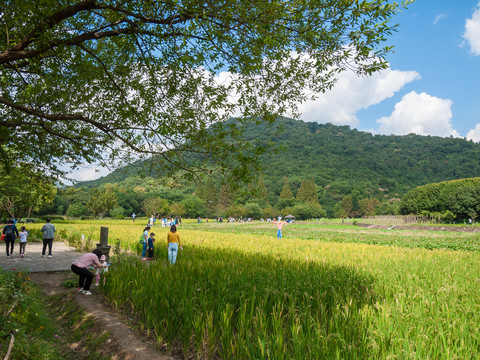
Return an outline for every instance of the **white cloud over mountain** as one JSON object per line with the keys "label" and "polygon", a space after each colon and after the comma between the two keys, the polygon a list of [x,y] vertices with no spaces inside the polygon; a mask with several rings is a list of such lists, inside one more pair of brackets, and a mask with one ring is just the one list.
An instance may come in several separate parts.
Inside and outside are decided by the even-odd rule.
{"label": "white cloud over mountain", "polygon": [[480,142],[480,124],[476,124],[475,128],[470,130],[467,134],[466,138],[475,142]]}
{"label": "white cloud over mountain", "polygon": [[402,135],[413,133],[420,135],[429,135],[446,137],[449,136],[459,137],[458,132],[451,126],[452,114],[451,109],[452,101],[448,99],[441,99],[430,95],[423,92],[419,94],[413,91],[404,96],[395,106],[391,115],[383,117],[376,121],[380,124],[378,132],[387,135],[391,134]]}
{"label": "white cloud over mountain", "polygon": [[305,121],[312,121],[324,123],[330,123],[338,125],[349,125],[352,127],[357,127],[359,123],[356,112],[360,110],[379,103],[384,100],[391,97],[408,83],[420,78],[420,74],[414,71],[403,71],[388,69],[380,73],[376,73],[369,77],[360,77],[352,72],[345,72],[341,73],[336,84],[332,90],[318,96],[315,100],[306,102],[300,106],[300,111],[302,112],[301,119]]}

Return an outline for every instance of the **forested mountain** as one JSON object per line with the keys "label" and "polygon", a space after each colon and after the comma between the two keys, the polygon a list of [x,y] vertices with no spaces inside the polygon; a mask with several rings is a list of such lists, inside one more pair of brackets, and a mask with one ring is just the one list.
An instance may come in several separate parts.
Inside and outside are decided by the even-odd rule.
{"label": "forested mountain", "polygon": [[[318,198],[320,203],[329,214],[333,215],[335,205],[348,195],[353,197],[354,202],[364,198],[376,198],[382,201],[401,197],[407,191],[420,185],[442,181],[480,176],[480,144],[457,138],[445,138],[410,134],[405,136],[393,136],[377,135],[352,129],[348,126],[338,126],[330,124],[307,123],[282,117],[272,127],[247,125],[244,133],[250,138],[256,138],[260,143],[272,141],[282,148],[281,152],[266,154],[260,158],[263,166],[263,178],[270,206],[276,206],[286,177],[294,197],[304,180],[313,180],[317,187]],[[143,168],[141,164],[134,164],[118,170],[103,178],[94,181],[79,183],[77,187],[96,187],[106,183],[119,183],[137,173],[138,168]]]}

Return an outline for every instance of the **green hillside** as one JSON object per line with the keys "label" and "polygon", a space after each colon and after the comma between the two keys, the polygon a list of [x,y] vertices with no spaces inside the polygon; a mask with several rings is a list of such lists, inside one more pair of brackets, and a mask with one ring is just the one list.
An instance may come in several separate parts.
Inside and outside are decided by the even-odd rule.
{"label": "green hillside", "polygon": [[[347,195],[352,194],[356,198],[375,197],[381,201],[400,197],[411,189],[421,185],[449,180],[480,176],[480,144],[457,138],[445,138],[410,134],[405,136],[393,136],[377,135],[352,129],[348,126],[312,123],[283,118],[270,127],[249,125],[244,129],[247,137],[262,143],[270,141],[281,147],[281,151],[268,153],[260,158],[263,169],[263,178],[270,204],[275,206],[286,176],[294,197],[303,180],[313,180],[316,184],[320,204],[332,215],[334,206]],[[115,171],[110,175],[94,181],[78,183],[77,187],[97,187],[107,183],[120,183],[137,174],[140,168],[146,175],[155,177],[150,170],[138,163]],[[189,195],[193,186],[188,186]],[[216,184],[219,189],[221,184]]]}
{"label": "green hillside", "polygon": [[[351,129],[347,126],[337,126],[330,124],[308,123],[287,119],[278,122],[285,127],[285,131],[273,139],[286,148],[280,155],[263,158],[265,183],[271,182],[281,188],[281,176],[287,176],[291,184],[299,184],[305,178],[313,178],[316,184],[324,188],[328,187],[331,192],[338,191],[344,194],[356,188],[373,194],[384,193],[392,195],[396,193],[400,195],[410,188],[433,182],[479,176],[480,172],[480,144],[462,139],[414,135],[398,136],[373,135],[369,133]],[[249,132],[253,134],[256,130],[252,128]]]}

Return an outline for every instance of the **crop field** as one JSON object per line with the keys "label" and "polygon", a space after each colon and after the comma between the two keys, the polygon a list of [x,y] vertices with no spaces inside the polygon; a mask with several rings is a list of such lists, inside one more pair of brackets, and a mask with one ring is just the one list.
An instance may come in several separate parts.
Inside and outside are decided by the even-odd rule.
{"label": "crop field", "polygon": [[[289,225],[284,228],[284,240],[276,240],[276,227],[266,223],[222,224],[189,222],[178,228],[184,249],[174,266],[168,266],[166,259],[166,228],[153,227],[157,239],[154,262],[143,263],[135,256],[117,256],[101,289],[109,301],[118,309],[138,319],[138,326],[157,340],[160,346],[176,354],[181,353],[187,358],[261,359],[475,359],[480,357],[480,270],[479,234],[463,233],[370,230],[347,226],[310,223]],[[100,225],[108,226],[112,245],[118,238],[117,253],[128,249],[135,250],[143,226],[124,221],[57,224],[58,233],[74,242],[84,234],[86,239],[96,237],[90,244],[97,243]]]}

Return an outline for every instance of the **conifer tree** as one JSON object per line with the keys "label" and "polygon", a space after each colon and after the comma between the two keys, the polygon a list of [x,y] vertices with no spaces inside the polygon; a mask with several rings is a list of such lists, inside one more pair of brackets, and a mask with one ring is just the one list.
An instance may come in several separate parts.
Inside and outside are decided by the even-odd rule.
{"label": "conifer tree", "polygon": [[218,193],[214,183],[212,179],[208,178],[204,186],[204,197],[205,203],[208,209],[212,210],[216,207],[218,199]]}
{"label": "conifer tree", "polygon": [[194,193],[194,195],[200,199],[205,200],[205,191],[204,184],[201,182],[200,181],[197,185],[196,189]]}
{"label": "conifer tree", "polygon": [[229,184],[226,184],[221,187],[219,194],[217,206],[219,210],[226,210],[232,203],[232,192],[231,188]]}
{"label": "conifer tree", "polygon": [[284,177],[284,183],[283,187],[279,196],[279,199],[289,199],[293,198],[293,194],[289,186],[288,179],[289,178]]}
{"label": "conifer tree", "polygon": [[268,194],[267,189],[264,183],[263,176],[260,176],[258,180],[257,187],[257,196],[260,200],[261,199],[265,200],[266,204],[269,204]]}
{"label": "conifer tree", "polygon": [[313,180],[303,180],[298,191],[297,196],[297,200],[307,203],[318,203],[318,196],[316,190],[316,185]]}

